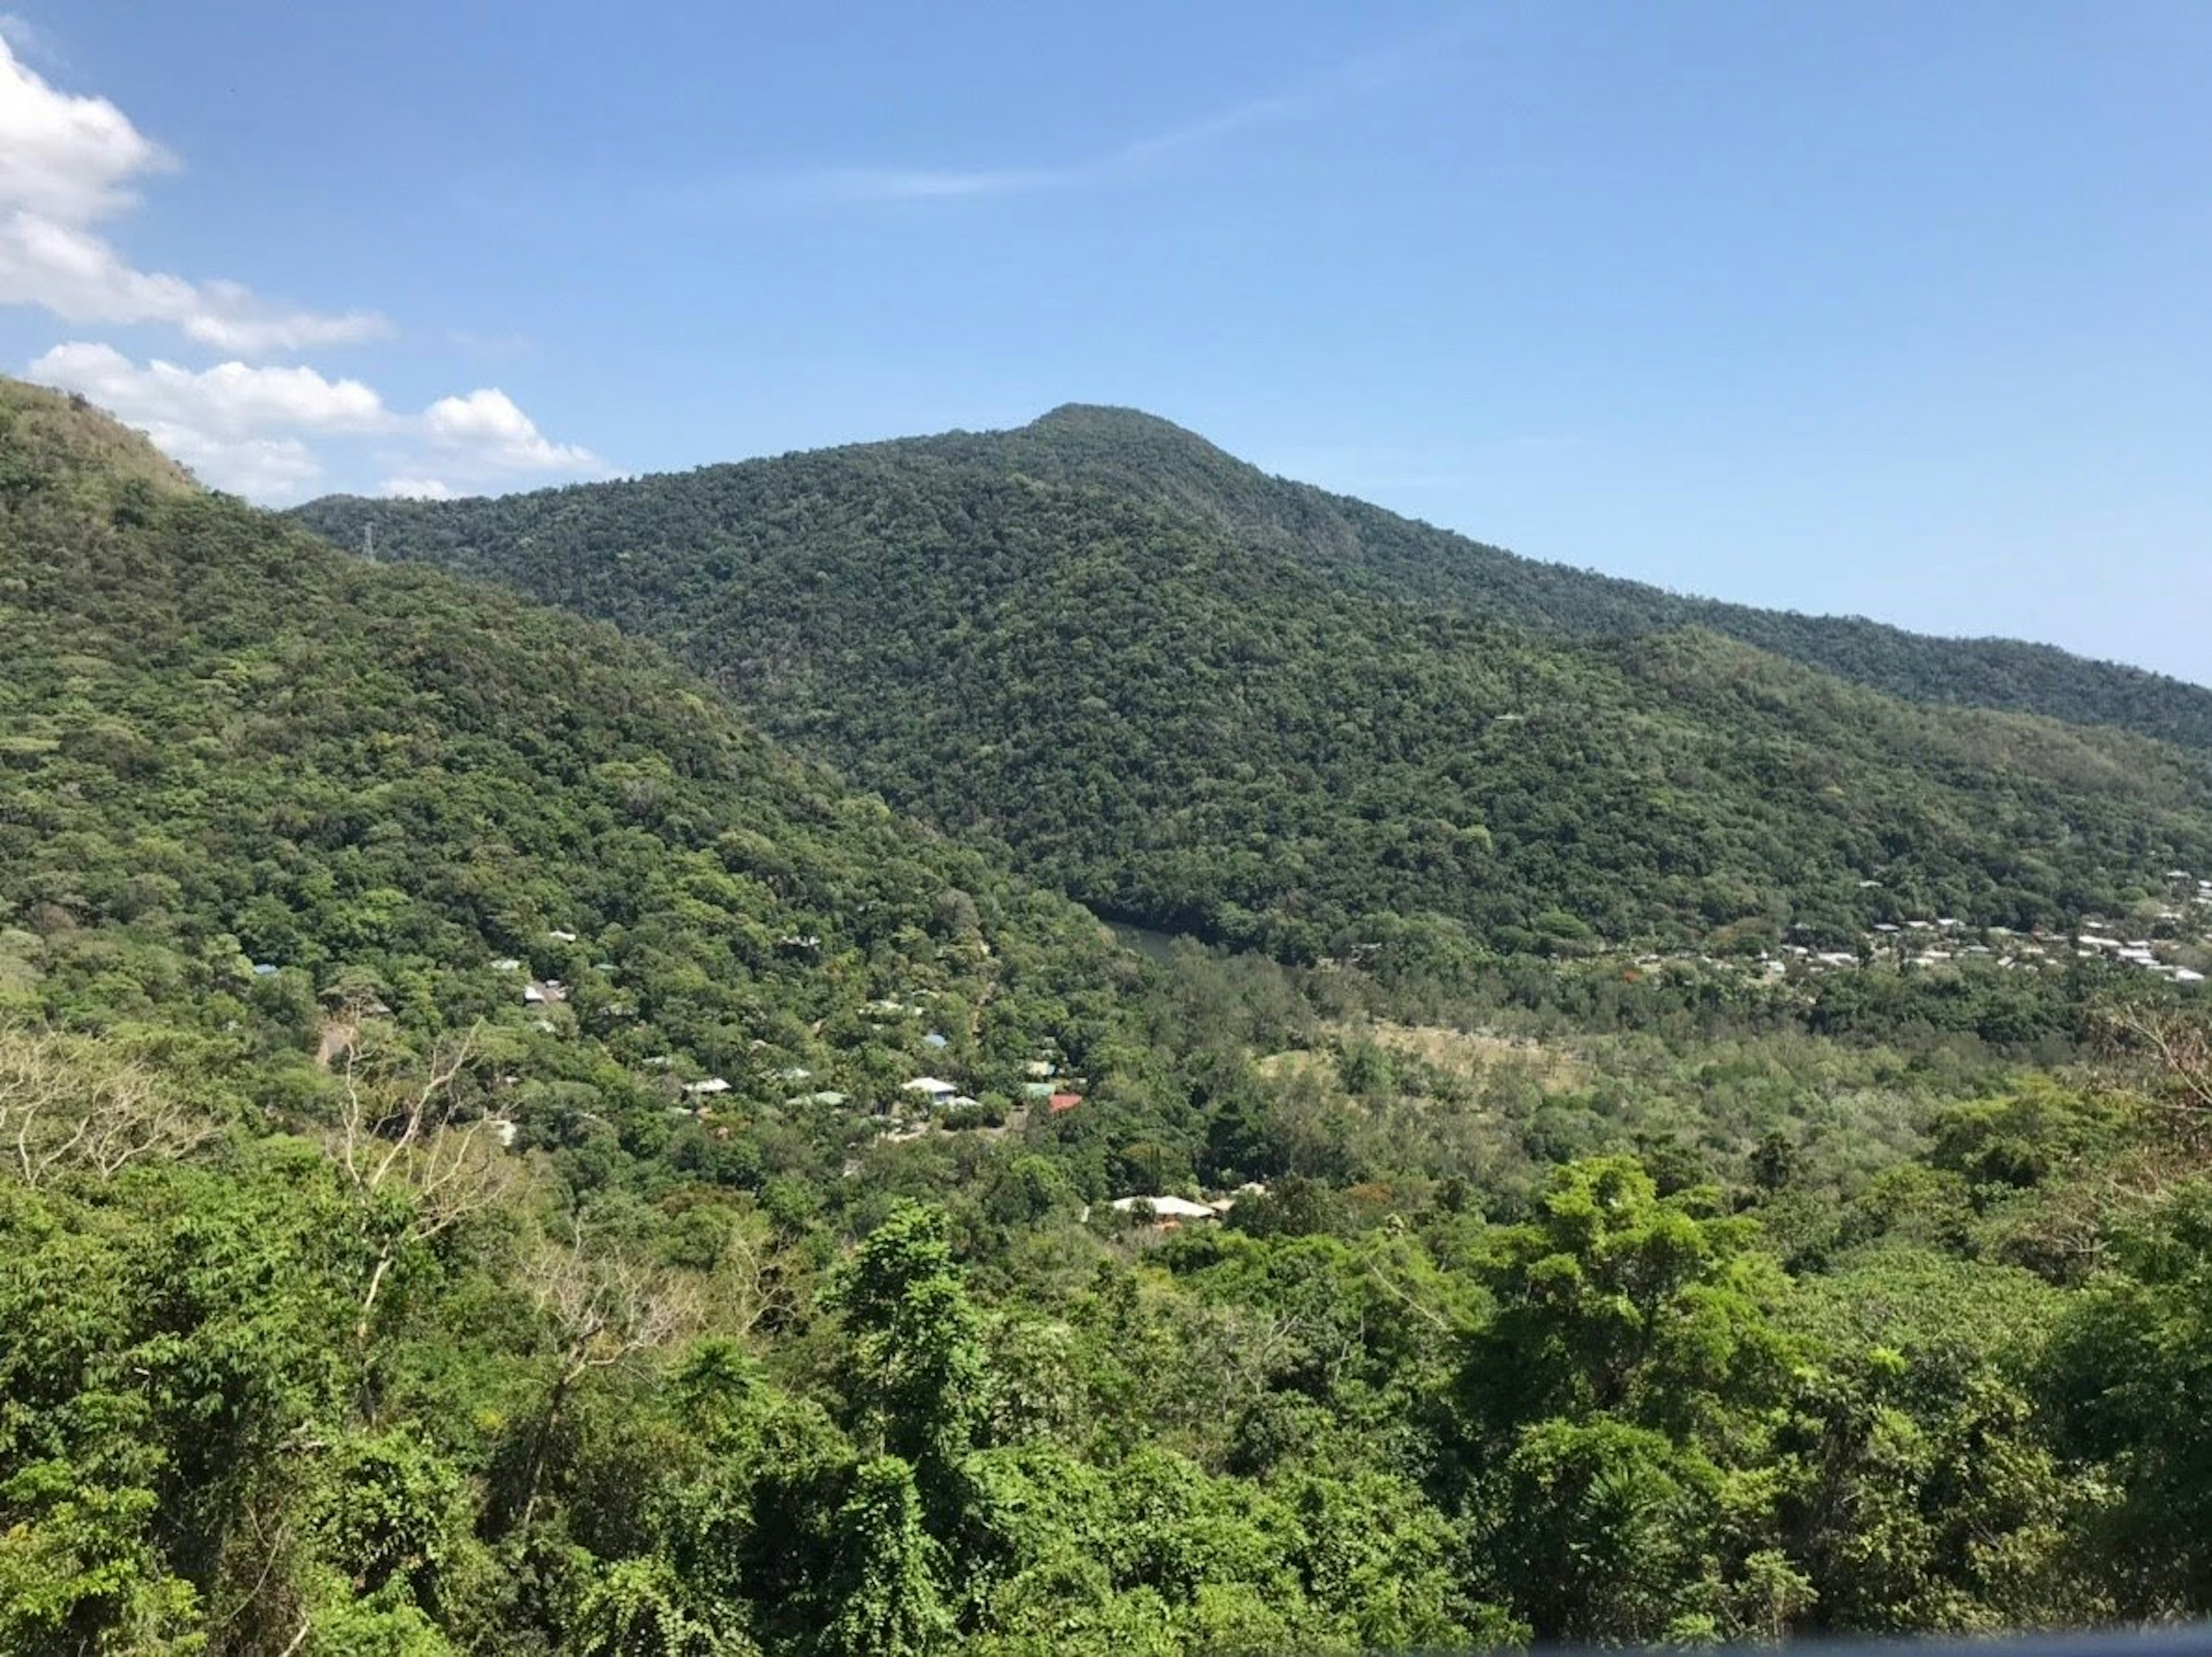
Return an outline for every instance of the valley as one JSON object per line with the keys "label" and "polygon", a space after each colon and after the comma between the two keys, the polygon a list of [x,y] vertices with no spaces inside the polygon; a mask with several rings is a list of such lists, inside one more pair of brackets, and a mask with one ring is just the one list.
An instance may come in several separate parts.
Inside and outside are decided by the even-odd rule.
{"label": "valley", "polygon": [[2190,688],[2033,651],[1888,639],[1846,673],[1809,659],[1844,634],[1714,615],[1463,547],[1243,468],[1162,422],[1074,409],[1025,428],[444,506],[336,500],[282,516],[211,492],[80,398],[0,381],[0,1643],[11,1651],[617,1657],[1488,1648],[2157,1622],[2212,1606],[2196,1375],[2208,1266],[2212,792]]}

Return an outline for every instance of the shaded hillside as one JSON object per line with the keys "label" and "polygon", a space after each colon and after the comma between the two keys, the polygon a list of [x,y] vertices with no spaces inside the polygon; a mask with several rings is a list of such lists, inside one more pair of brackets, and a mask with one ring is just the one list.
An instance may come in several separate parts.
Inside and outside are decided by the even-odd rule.
{"label": "shaded hillside", "polygon": [[[1840,939],[1877,916],[1941,911],[2008,925],[2045,924],[2126,900],[2170,863],[2212,859],[2212,793],[2203,765],[2154,742],[2014,714],[1930,707],[1871,692],[1700,628],[1572,638],[1435,605],[1393,602],[1407,560],[1320,494],[1277,485],[1166,424],[1113,411],[1065,410],[1018,432],[883,444],[486,501],[432,504],[326,501],[301,510],[306,522],[349,542],[374,524],[379,551],[497,579],[665,643],[719,682],[763,724],[949,829],[1009,847],[1029,871],[1109,913],[1304,956],[1370,934],[1382,917],[1440,916],[1506,947],[1574,949],[1588,938],[1770,938],[1795,925]],[[1535,586],[1495,610],[1527,613]],[[1545,566],[1501,564],[1540,586]]]}

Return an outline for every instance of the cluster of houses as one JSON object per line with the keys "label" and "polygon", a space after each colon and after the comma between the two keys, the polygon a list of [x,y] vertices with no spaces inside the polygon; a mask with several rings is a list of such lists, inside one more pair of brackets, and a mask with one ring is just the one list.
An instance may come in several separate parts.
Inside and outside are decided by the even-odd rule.
{"label": "cluster of houses", "polygon": [[[900,1083],[894,1097],[874,1101],[872,1114],[927,1131],[946,1114],[976,1108],[984,1103],[955,1082],[933,1074],[918,1074]],[[1059,1116],[1083,1104],[1080,1079],[1063,1077],[1053,1059],[1041,1057],[1027,1062],[1013,1108],[1023,1117],[1033,1108]],[[537,978],[526,961],[510,955],[489,962],[492,971],[520,979],[517,997],[525,1007],[538,1014],[535,1027],[550,1033],[557,1027],[543,1015],[570,998],[570,987],[558,978]],[[688,1081],[668,1077],[665,1084],[678,1113],[711,1120],[720,1096],[736,1090],[738,1084],[724,1075],[706,1075]],[[811,1071],[793,1065],[777,1071],[774,1079],[790,1085],[786,1107],[842,1110],[856,1105],[853,1096],[836,1089],[803,1085],[814,1080]],[[868,1001],[860,1009],[881,1032],[902,1021],[926,1019],[937,992],[925,989]],[[803,956],[819,953],[823,944],[818,934],[793,932],[775,939],[780,953]],[[927,1029],[918,1037],[921,1048],[944,1053],[953,1043],[942,1030]],[[647,1067],[665,1072],[678,1065],[673,1054],[657,1054],[642,1061]],[[544,935],[551,943],[574,944],[580,934],[566,928],[552,928]],[[614,962],[598,962],[593,970],[611,974],[617,970]],[[621,1008],[623,1016],[635,1016],[635,1009]]]}
{"label": "cluster of houses", "polygon": [[[906,1137],[926,1129],[940,1113],[979,1107],[982,1102],[951,1081],[933,1075],[919,1075],[900,1084],[900,1098],[877,1107],[876,1115],[910,1119]],[[1028,1062],[1021,1094],[1024,1106],[1041,1106],[1055,1116],[1077,1108],[1085,1098],[1069,1078],[1061,1077],[1053,1060],[1040,1059]],[[715,1075],[678,1084],[677,1090],[686,1102],[677,1108],[685,1113],[709,1116],[711,1102],[733,1090],[734,1084],[725,1077]],[[854,1102],[848,1094],[830,1088],[795,1091],[784,1100],[786,1107],[844,1109]],[[813,1073],[803,1066],[789,1066],[776,1071],[775,1080],[796,1087],[813,1079]],[[672,1061],[665,1055],[646,1061],[655,1068],[666,1069]]]}
{"label": "cluster of houses", "polygon": [[[1789,943],[1763,951],[1747,963],[1749,970],[1772,981],[1875,966],[1928,969],[1970,964],[2031,972],[2062,968],[2075,958],[2104,960],[2184,986],[2203,985],[2212,973],[2212,879],[2175,869],[2166,872],[2170,894],[2160,907],[2140,911],[2133,922],[2124,926],[2098,916],[2085,916],[2075,932],[1981,926],[1949,916],[1875,924],[1851,950]],[[1711,968],[1731,965],[1711,955],[1644,955],[1635,958],[1638,968],[1656,968],[1692,959]],[[2152,936],[2124,936],[2130,932],[2148,932]]]}

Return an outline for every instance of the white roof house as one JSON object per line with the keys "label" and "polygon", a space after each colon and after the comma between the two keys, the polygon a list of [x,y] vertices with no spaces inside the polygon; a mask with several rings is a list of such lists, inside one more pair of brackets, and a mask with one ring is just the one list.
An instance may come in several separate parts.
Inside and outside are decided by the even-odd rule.
{"label": "white roof house", "polygon": [[1218,1218],[1217,1211],[1206,1205],[1173,1196],[1130,1196],[1113,1200],[1111,1205],[1116,1211],[1127,1213],[1147,1208],[1158,1219],[1194,1220],[1211,1220]]}
{"label": "white roof house", "polygon": [[685,1093],[694,1095],[718,1095],[730,1090],[732,1084],[726,1080],[720,1077],[714,1077],[685,1084],[684,1089]]}
{"label": "white roof house", "polygon": [[953,1083],[933,1077],[918,1077],[903,1083],[903,1089],[925,1095],[933,1100],[948,1099],[958,1094],[959,1089]]}

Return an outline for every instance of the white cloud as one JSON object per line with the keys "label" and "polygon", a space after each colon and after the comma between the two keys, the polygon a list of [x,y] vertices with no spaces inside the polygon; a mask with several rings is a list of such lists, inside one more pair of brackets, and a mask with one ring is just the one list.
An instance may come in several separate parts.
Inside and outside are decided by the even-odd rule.
{"label": "white cloud", "polygon": [[74,342],[53,347],[27,366],[27,378],[82,394],[149,433],[157,445],[217,487],[262,500],[294,500],[322,476],[322,462],[304,440],[377,437],[423,450],[384,485],[384,492],[441,499],[459,492],[447,478],[503,483],[517,473],[586,474],[605,470],[590,450],[550,441],[504,391],[489,387],[442,398],[415,416],[392,410],[374,389],[356,379],[331,379],[309,367],[257,366],[233,360],[198,372],[156,359],[141,366],[105,343]]}
{"label": "white cloud", "polygon": [[423,416],[423,424],[433,441],[446,448],[472,455],[486,464],[507,470],[594,470],[601,464],[588,449],[551,443],[501,390],[485,387],[460,397],[445,397],[431,405]]}
{"label": "white cloud", "polygon": [[191,427],[154,420],[143,428],[155,444],[210,485],[258,501],[283,503],[306,498],[324,475],[320,458],[301,440],[283,436],[219,440]]}
{"label": "white cloud", "polygon": [[0,30],[0,303],[37,305],[73,322],[170,325],[204,345],[250,355],[361,340],[390,331],[383,319],[369,313],[324,313],[272,304],[234,282],[202,281],[136,269],[94,228],[133,204],[139,179],[176,168],[177,162],[107,100],[60,92],[21,61],[6,30]]}
{"label": "white cloud", "polygon": [[374,391],[357,379],[330,380],[308,367],[255,367],[234,360],[197,373],[157,359],[141,368],[109,345],[71,342],[52,348],[29,366],[27,378],[77,391],[131,420],[189,426],[217,436],[239,437],[273,428],[337,432],[374,432],[392,428],[395,421]]}
{"label": "white cloud", "polygon": [[388,498],[440,501],[454,499],[458,492],[449,484],[438,478],[400,476],[388,478],[380,486],[379,494]]}

